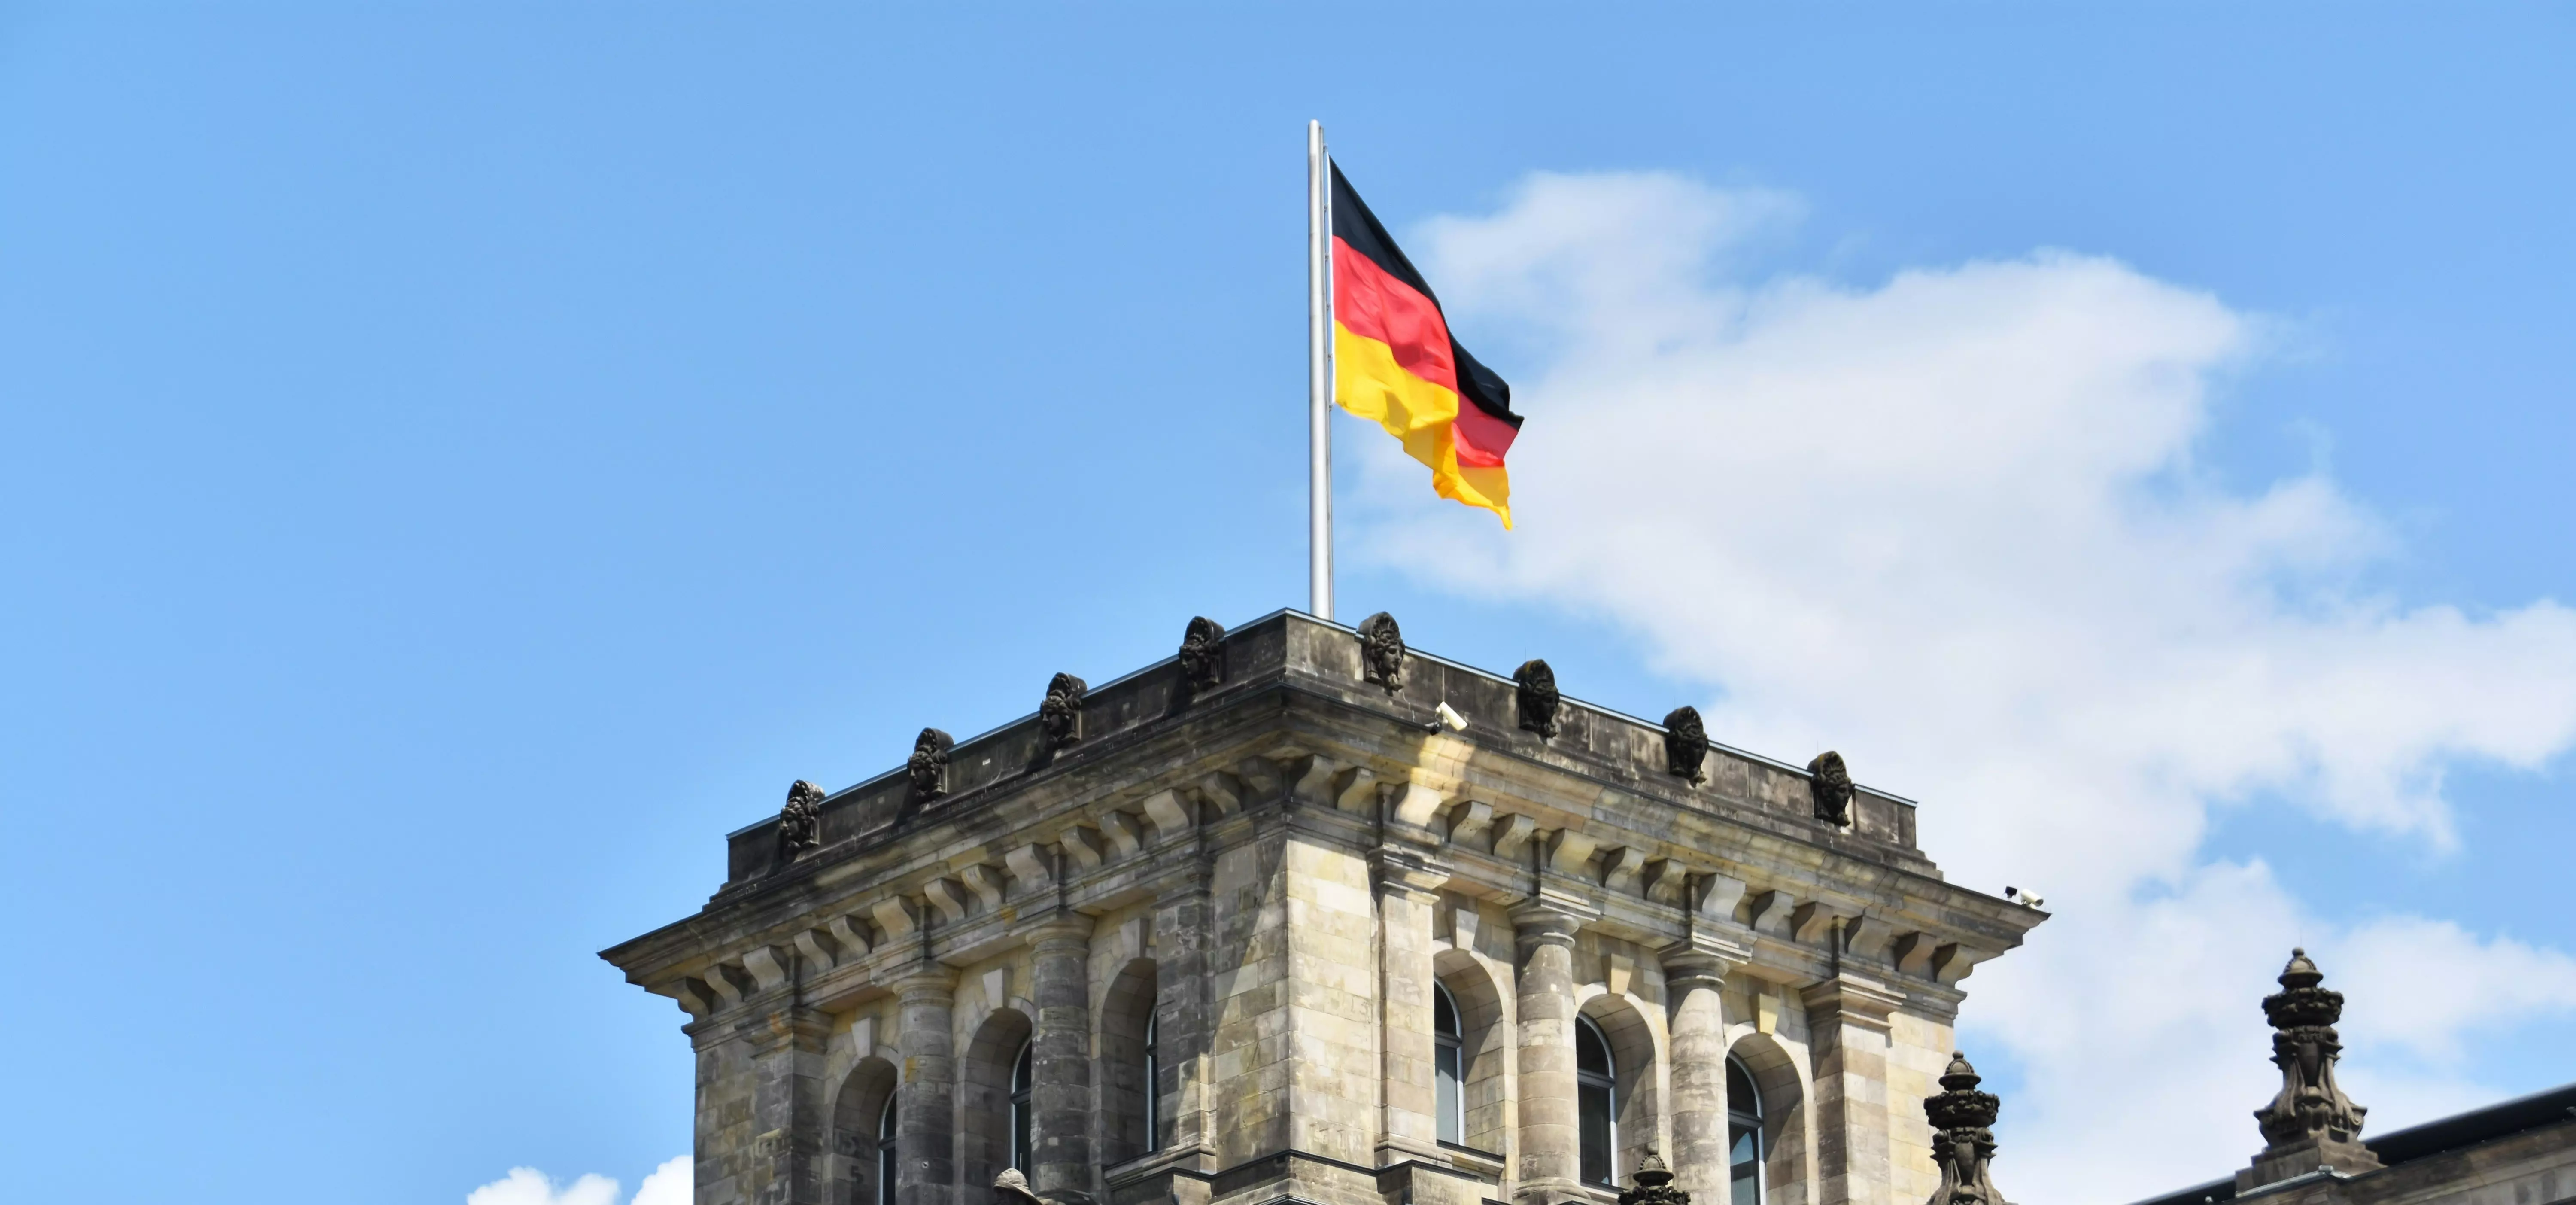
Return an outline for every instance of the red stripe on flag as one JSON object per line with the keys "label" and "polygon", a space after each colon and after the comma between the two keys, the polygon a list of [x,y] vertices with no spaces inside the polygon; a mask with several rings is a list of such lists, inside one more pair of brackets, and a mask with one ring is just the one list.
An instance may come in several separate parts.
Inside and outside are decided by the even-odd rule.
{"label": "red stripe on flag", "polygon": [[1500,467],[1504,465],[1504,457],[1517,434],[1517,429],[1502,420],[1492,417],[1470,401],[1459,406],[1457,415],[1452,424],[1453,441],[1458,464],[1463,467]]}
{"label": "red stripe on flag", "polygon": [[1337,236],[1334,240],[1334,319],[1355,334],[1382,341],[1389,347],[1398,366],[1414,376],[1455,392],[1458,380],[1451,352],[1451,339],[1441,311],[1433,300],[1401,281]]}

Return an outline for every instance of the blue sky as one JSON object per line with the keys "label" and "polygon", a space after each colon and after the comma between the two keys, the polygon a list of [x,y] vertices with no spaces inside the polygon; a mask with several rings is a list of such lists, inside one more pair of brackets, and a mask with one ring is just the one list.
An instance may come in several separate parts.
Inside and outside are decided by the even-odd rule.
{"label": "blue sky", "polygon": [[[2,1018],[22,1040],[0,1124],[18,1142],[13,1195],[114,1200],[452,1202],[518,1166],[636,1181],[688,1146],[689,1059],[675,1007],[623,984],[592,951],[688,913],[718,882],[722,832],[771,811],[791,778],[842,785],[894,765],[922,724],[973,732],[1030,710],[1051,672],[1106,678],[1167,653],[1192,613],[1234,623],[1303,599],[1303,127],[1321,117],[1352,179],[1433,271],[1472,346],[1521,388],[1516,545],[1479,513],[1427,504],[1366,429],[1345,421],[1343,611],[1394,610],[1414,644],[1490,667],[1546,655],[1569,693],[1639,714],[1732,706],[1730,741],[1789,758],[1834,741],[1863,780],[1924,799],[1928,851],[1960,875],[2016,873],[2078,898],[2093,862],[2009,861],[1994,836],[2072,813],[2107,845],[2156,808],[2163,860],[2122,865],[2090,916],[1973,979],[1967,1026],[2033,1111],[1996,1173],[2019,1196],[2147,1108],[2087,1120],[2049,1102],[2073,1055],[1999,1034],[2018,1009],[2083,1013],[2171,950],[2085,963],[2073,949],[2131,939],[2172,899],[2349,944],[2359,965],[2424,924],[2455,926],[2462,972],[2541,986],[2422,1024],[2379,1002],[2375,1121],[2576,1079],[2562,882],[2570,843],[2566,508],[2576,264],[2565,139],[2576,14],[2564,6],[1851,5],[1830,12],[1508,6],[702,11],[668,5],[66,6],[0,4],[0,834]],[[2117,567],[2117,607],[2047,593],[2047,564],[1962,548],[1974,572],[1884,581],[2025,600],[2090,643],[2239,621],[2221,654],[2324,648],[2299,697],[2465,699],[2268,733],[2292,760],[2203,761],[2187,727],[2110,750],[2034,727],[1998,746],[2034,766],[2123,758],[2136,789],[2064,814],[1996,768],[1954,778],[1910,736],[1953,678],[1805,695],[1757,648],[1688,634],[1750,571],[1682,600],[1551,569],[1550,512],[1610,528],[1657,509],[1577,440],[1646,363],[1730,422],[1663,450],[1785,476],[1738,508],[1688,503],[1688,533],[1718,562],[1876,521],[1850,490],[1801,493],[1790,450],[1726,432],[1825,426],[1841,411],[1715,388],[1672,349],[1735,351],[1852,314],[1833,364],[1904,338],[1972,340],[1985,307],[2163,334],[2135,393],[2084,395],[2066,430],[2129,439],[2131,412],[2180,424],[2133,437],[2137,472],[2066,496],[2146,509],[2074,540]],[[2224,609],[2158,611],[2156,582],[2200,582],[2153,551],[2213,540],[2266,497],[2307,501],[2269,552],[2213,570]],[[1830,612],[1843,637],[1800,658],[1958,637],[1931,605]],[[2240,1038],[2279,953],[2262,953],[2218,1013],[2135,1020],[2140,1050],[2206,1023]],[[2081,685],[1982,684],[2010,714],[2089,708],[2122,692],[2115,673]],[[1586,285],[1549,258],[1557,229],[1665,291]],[[1983,396],[1897,389],[1905,413],[1971,432]],[[1966,517],[2020,504],[1938,474],[1971,444],[1915,471]],[[2174,1180],[2223,1174],[2257,1139],[2233,1119]],[[2232,1119],[2261,1102],[2234,1082],[2153,1103]],[[1956,327],[1903,326],[1909,280],[1946,299]],[[1763,578],[1785,600],[1851,566],[1823,560]],[[2225,693],[2177,678],[2172,712]],[[1703,309],[1647,349],[1619,339]],[[2225,1066],[2268,1074],[2257,1038]]]}

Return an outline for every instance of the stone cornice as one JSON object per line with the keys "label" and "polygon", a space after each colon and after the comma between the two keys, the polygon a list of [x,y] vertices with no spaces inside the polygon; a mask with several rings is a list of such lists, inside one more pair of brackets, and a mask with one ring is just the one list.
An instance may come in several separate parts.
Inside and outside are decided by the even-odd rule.
{"label": "stone cornice", "polygon": [[[1790,985],[1812,982],[1846,963],[1949,992],[1974,964],[2013,946],[2044,914],[1942,882],[1916,852],[1821,829],[1812,820],[1730,804],[1714,789],[1609,774],[1600,758],[1566,752],[1579,724],[1552,743],[1474,722],[1464,734],[1431,731],[1405,716],[1413,701],[1329,684],[1309,662],[1277,661],[1263,680],[1258,655],[1223,688],[1177,712],[1090,734],[1042,767],[976,782],[998,747],[974,738],[957,746],[952,767],[965,789],[890,827],[842,837],[785,867],[727,886],[697,915],[604,952],[634,980],[700,1016],[729,1009],[758,982],[785,974],[836,1000],[853,998],[900,964],[888,945],[959,965],[1025,944],[1029,919],[1062,909],[1092,915],[1204,887],[1216,857],[1247,842],[1287,838],[1342,847],[1367,858],[1381,881],[1407,891],[1449,891],[1500,903],[1552,901],[1582,926],[1654,949],[1701,940],[1754,976]],[[1314,642],[1339,632],[1293,616],[1269,636]],[[851,791],[826,805],[824,832],[846,823]],[[1117,706],[1118,690],[1103,687],[1086,706]]]}

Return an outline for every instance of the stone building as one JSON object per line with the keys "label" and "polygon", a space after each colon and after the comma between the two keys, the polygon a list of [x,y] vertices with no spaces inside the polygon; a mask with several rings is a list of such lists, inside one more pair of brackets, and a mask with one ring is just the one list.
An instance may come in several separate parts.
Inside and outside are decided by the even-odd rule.
{"label": "stone building", "polygon": [[1968,1151],[1993,1109],[1951,1053],[1952,1024],[1970,968],[2017,945],[2044,913],[1948,883],[1915,843],[1914,804],[1852,783],[1834,753],[1801,768],[1710,744],[1688,707],[1656,725],[1561,698],[1543,661],[1504,678],[1404,649],[1394,621],[1377,615],[1356,630],[1282,611],[1231,633],[1193,620],[1178,656],[1095,689],[1058,674],[1035,715],[961,742],[925,729],[907,765],[835,793],[798,782],[780,814],[730,834],[727,880],[699,913],[603,953],[635,983],[680,1003],[696,1056],[695,1178],[700,1205],[986,1205],[1000,1198],[1115,1205],[1551,1205],[1615,1200],[1617,1182],[1660,1183],[1660,1158],[1699,1205],[1914,1205],[1943,1184],[1924,1100],[1949,1085],[1964,1109],[1940,1142]]}

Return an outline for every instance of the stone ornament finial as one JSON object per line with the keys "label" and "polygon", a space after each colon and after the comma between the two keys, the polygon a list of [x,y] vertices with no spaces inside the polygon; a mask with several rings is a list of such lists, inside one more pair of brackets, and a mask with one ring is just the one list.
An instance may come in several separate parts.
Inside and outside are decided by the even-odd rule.
{"label": "stone ornament finial", "polygon": [[2334,1073],[2341,1047],[2336,1028],[2344,1001],[2342,993],[2321,987],[2323,974],[2302,949],[2295,949],[2277,981],[2284,990],[2263,999],[2262,1007],[2275,1032],[2272,1060],[2282,1073],[2282,1086],[2274,1100],[2254,1114],[2268,1145],[2248,1173],[2257,1185],[2326,1166],[2345,1171],[2370,1170],[2381,1163],[2359,1140],[2367,1110],[2351,1101],[2337,1085]]}
{"label": "stone ornament finial", "polygon": [[953,740],[946,732],[935,728],[924,728],[917,738],[914,749],[907,761],[907,771],[910,791],[909,802],[915,806],[935,800],[948,793],[948,769]]}
{"label": "stone ornament finial", "polygon": [[1841,754],[1828,749],[1809,762],[1810,787],[1815,819],[1843,828],[1850,824],[1850,806],[1856,789]]}
{"label": "stone ornament finial", "polygon": [[1025,1175],[1017,1168],[1005,1168],[995,1179],[993,1186],[997,1200],[1003,1205],[1054,1205],[1033,1192]]}
{"label": "stone ornament finial", "polygon": [[1999,1113],[1999,1098],[1978,1088],[1981,1078],[1962,1052],[1955,1052],[1939,1082],[1944,1091],[1924,1099],[1926,1117],[1935,1131],[1933,1156],[1943,1178],[1927,1205],[2006,1205],[1990,1180],[1990,1163],[1996,1148],[1991,1129]]}
{"label": "stone ornament finial", "polygon": [[781,848],[787,857],[793,858],[820,845],[820,809],[826,793],[806,780],[798,780],[789,787],[786,801],[780,814],[778,831]]}
{"label": "stone ornament finial", "polygon": [[1538,734],[1543,739],[1553,739],[1560,731],[1558,715],[1562,700],[1552,669],[1544,659],[1533,659],[1526,662],[1515,672],[1517,716],[1518,728]]}
{"label": "stone ornament finial", "polygon": [[1671,1185],[1676,1176],[1665,1164],[1656,1149],[1649,1147],[1632,1176],[1631,1187],[1619,1192],[1618,1205],[1689,1205],[1690,1194]]}
{"label": "stone ornament finial", "polygon": [[1360,623],[1357,630],[1360,638],[1363,675],[1367,681],[1381,686],[1392,696],[1403,688],[1405,647],[1397,622],[1389,613],[1382,611],[1371,615]]}
{"label": "stone ornament finial", "polygon": [[1224,627],[1202,616],[1190,619],[1177,654],[1182,689],[1185,694],[1196,695],[1212,689],[1223,681],[1225,669]]}
{"label": "stone ornament finial", "polygon": [[1041,756],[1048,756],[1081,739],[1081,719],[1087,688],[1084,680],[1067,673],[1057,673],[1050,681],[1039,709]]}
{"label": "stone ornament finial", "polygon": [[1697,785],[1705,780],[1704,764],[1710,745],[1701,717],[1694,707],[1684,706],[1669,712],[1662,723],[1665,729],[1664,740],[1668,772]]}

